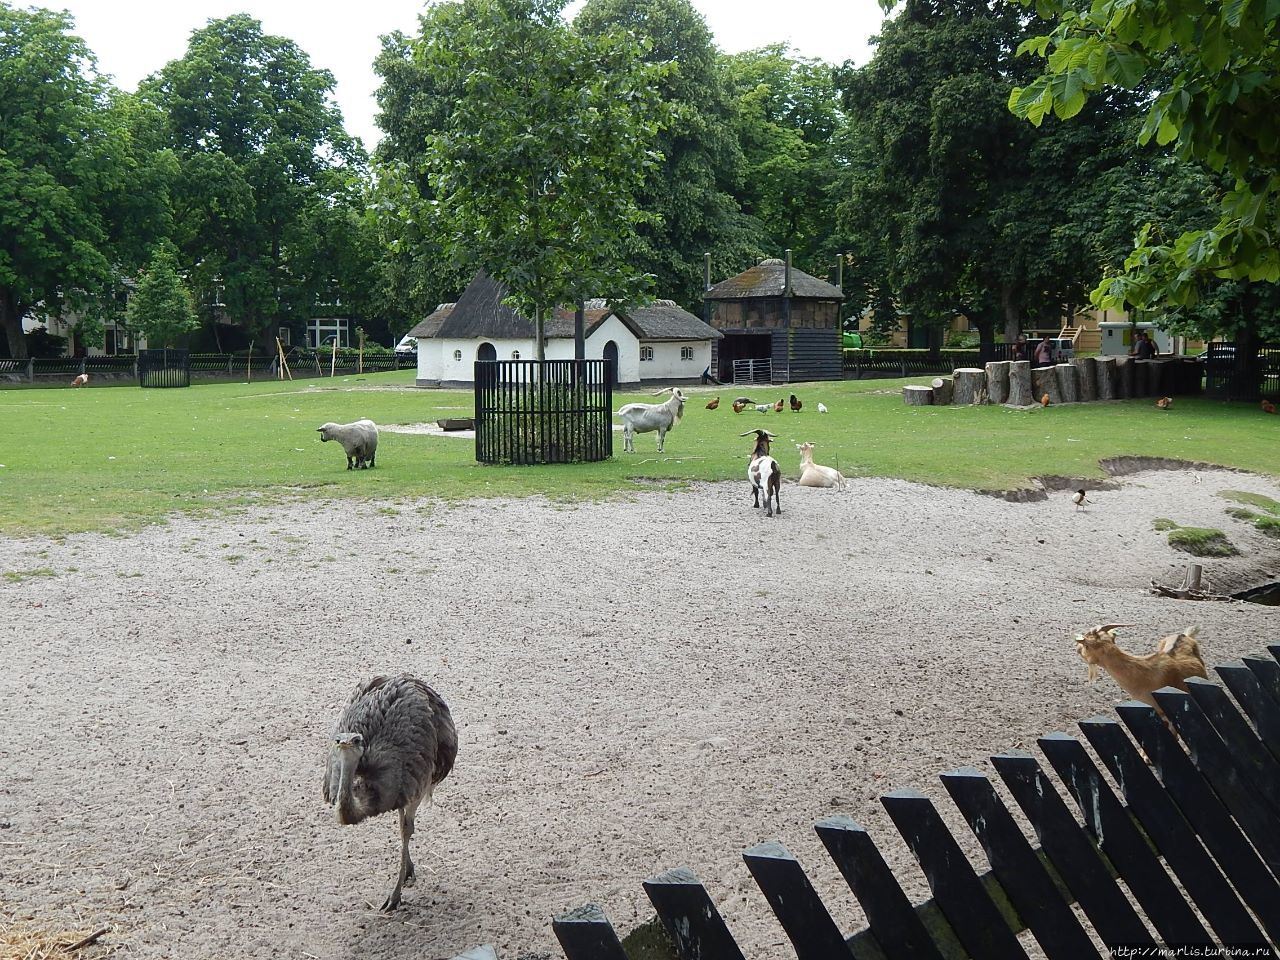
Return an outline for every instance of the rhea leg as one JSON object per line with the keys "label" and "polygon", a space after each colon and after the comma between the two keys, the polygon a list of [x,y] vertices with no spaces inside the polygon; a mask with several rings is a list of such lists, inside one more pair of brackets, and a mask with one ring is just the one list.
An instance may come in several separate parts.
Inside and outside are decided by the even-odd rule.
{"label": "rhea leg", "polygon": [[415,826],[414,821],[417,805],[413,804],[398,811],[401,841],[401,861],[396,885],[384,902],[381,909],[388,912],[396,909],[400,905],[403,886],[412,885],[414,876],[414,867],[409,852],[409,842],[414,832]]}

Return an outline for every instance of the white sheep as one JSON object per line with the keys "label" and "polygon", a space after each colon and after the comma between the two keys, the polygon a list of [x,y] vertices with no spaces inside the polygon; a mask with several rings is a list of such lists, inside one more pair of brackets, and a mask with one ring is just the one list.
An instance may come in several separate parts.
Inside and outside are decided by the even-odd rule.
{"label": "white sheep", "polygon": [[[657,432],[657,452],[663,453],[666,433],[677,425],[682,418],[685,398],[679,388],[670,387],[671,397],[662,404],[632,403],[625,405],[615,414],[623,420],[624,452],[635,452],[634,443],[634,433]],[[653,395],[659,395],[667,391],[663,390]]]}
{"label": "white sheep", "polygon": [[365,469],[374,467],[378,438],[378,430],[375,423],[368,419],[362,419],[352,423],[340,424],[329,422],[317,428],[322,442],[333,440],[339,441],[343,447],[347,457],[347,469]]}
{"label": "white sheep", "polygon": [[814,444],[807,442],[796,445],[801,455],[801,475],[798,482],[800,486],[829,488],[834,487],[843,488],[845,479],[836,469],[814,463],[812,456]]}

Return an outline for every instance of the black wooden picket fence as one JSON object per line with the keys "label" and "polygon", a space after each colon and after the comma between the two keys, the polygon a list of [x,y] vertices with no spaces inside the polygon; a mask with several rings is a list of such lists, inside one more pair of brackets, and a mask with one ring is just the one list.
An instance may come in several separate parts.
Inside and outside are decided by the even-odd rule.
{"label": "black wooden picket fence", "polygon": [[612,360],[558,360],[550,361],[475,361],[475,388],[476,459],[484,464],[539,464],[601,461],[612,456]]}
{"label": "black wooden picket fence", "polygon": [[1207,394],[1225,399],[1256,402],[1261,399],[1280,402],[1280,344],[1261,345],[1249,356],[1237,356],[1238,344],[1216,342],[1208,344],[1204,355],[1206,390]]}
{"label": "black wooden picket fence", "polygon": [[191,383],[191,364],[189,351],[183,349],[145,349],[137,351],[137,373],[139,385],[143,387],[189,387]]}
{"label": "black wooden picket fence", "polygon": [[[841,932],[795,857],[780,842],[765,843],[743,852],[745,863],[793,945],[798,960],[1005,960],[1026,960],[1017,934],[1029,930],[1050,960],[1098,959],[1124,945],[1146,951],[1131,956],[1159,956],[1161,947],[1181,950],[1176,956],[1274,957],[1280,938],[1280,655],[1280,645],[1269,647],[1270,657],[1251,657],[1215,668],[1226,686],[1193,678],[1189,693],[1165,690],[1155,696],[1185,742],[1185,750],[1152,708],[1134,701],[1117,706],[1118,719],[1100,716],[1081,721],[1080,731],[1122,792],[1118,796],[1078,737],[1050,733],[1037,741],[1056,778],[1030,753],[1010,752],[992,757],[992,765],[1039,838],[1033,847],[986,775],[969,767],[942,774],[943,785],[984,850],[991,869],[979,874],[948,830],[931,798],[901,789],[881,798],[928,880],[933,898],[913,907],[867,831],[846,816],[818,820],[814,828],[867,916],[867,927],[848,936]],[[670,942],[664,949],[681,960],[740,960],[744,956],[704,887],[689,870],[678,867],[643,883]],[[626,960],[631,955],[598,905],[590,904],[553,919],[553,929],[568,960]],[[1072,813],[1058,782],[1077,807]],[[1235,952],[1213,953],[1222,944]]]}

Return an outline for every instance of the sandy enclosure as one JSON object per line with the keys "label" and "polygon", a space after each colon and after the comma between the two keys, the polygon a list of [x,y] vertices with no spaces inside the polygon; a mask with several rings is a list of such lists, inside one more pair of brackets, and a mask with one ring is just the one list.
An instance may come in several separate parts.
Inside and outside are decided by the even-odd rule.
{"label": "sandy enclosure", "polygon": [[[1255,652],[1280,636],[1280,609],[1240,603],[1184,603],[1149,596],[1149,580],[1179,581],[1184,561],[1150,525],[1156,516],[1225,529],[1246,555],[1205,565],[1215,589],[1236,590],[1280,572],[1280,544],[1223,515],[1225,487],[1280,496],[1278,484],[1248,474],[1145,472],[1092,495],[1096,506],[1076,514],[1065,492],[1031,504],[886,480],[853,481],[843,492],[784,487],[782,517],[769,522],[750,509],[744,484],[718,484],[575,505],[533,501],[298,505],[216,520],[179,519],[133,536],[0,541],[0,570],[55,573],[0,581],[0,906],[43,919],[114,929],[103,941],[124,957],[445,958],[487,941],[508,959],[524,951],[556,953],[549,917],[594,899],[623,931],[651,914],[640,880],[677,864],[698,872],[751,957],[787,958],[790,948],[739,857],[745,846],[780,839],[799,857],[845,930],[861,925],[860,912],[811,829],[815,818],[843,812],[866,824],[916,899],[928,889],[876,797],[907,786],[930,794],[961,837],[968,835],[936,775],[1065,728],[1123,698],[1109,678],[1089,687],[1070,634],[1097,621],[1136,621],[1126,637],[1145,652],[1158,635],[1197,622],[1211,663]],[[340,828],[319,795],[328,731],[357,680],[404,670],[423,675],[449,700],[462,737],[457,767],[420,818],[414,847],[420,880],[392,917],[373,910],[391,886],[398,842],[393,817]]]}

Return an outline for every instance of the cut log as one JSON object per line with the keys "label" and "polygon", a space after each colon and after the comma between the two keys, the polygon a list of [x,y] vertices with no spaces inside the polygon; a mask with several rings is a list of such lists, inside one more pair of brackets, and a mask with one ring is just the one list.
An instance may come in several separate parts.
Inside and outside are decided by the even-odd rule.
{"label": "cut log", "polygon": [[1085,357],[1083,358],[1073,358],[1071,362],[1077,368],[1078,374],[1079,398],[1080,402],[1090,402],[1098,399],[1097,365],[1094,357]]}
{"label": "cut log", "polygon": [[1031,385],[1031,366],[1030,361],[1009,361],[1009,393],[1006,403],[1011,406],[1026,406],[1035,402],[1032,396]]}
{"label": "cut log", "polygon": [[1061,395],[1058,384],[1055,366],[1036,367],[1032,371],[1032,385],[1033,403],[1043,403],[1044,395],[1048,395],[1051,404],[1061,403]]}
{"label": "cut log", "polygon": [[1096,357],[1094,361],[1097,383],[1097,399],[1102,400],[1112,400],[1116,398],[1116,383],[1117,371],[1114,357]]}
{"label": "cut log", "polygon": [[926,385],[908,385],[903,387],[903,395],[904,403],[909,406],[933,405],[933,387]]}
{"label": "cut log", "polygon": [[1187,566],[1181,586],[1177,587],[1165,587],[1155,581],[1151,581],[1151,591],[1158,596],[1176,599],[1204,601],[1232,601],[1233,597],[1214,593],[1202,588],[1201,580],[1202,576],[1202,565],[1192,563]]}
{"label": "cut log", "polygon": [[983,404],[987,402],[985,369],[976,368],[958,368],[953,371],[954,384],[953,403],[958,405]]}
{"label": "cut log", "polygon": [[1171,359],[1154,359],[1150,361],[1149,374],[1149,395],[1159,397],[1178,393],[1178,386],[1176,382],[1175,361]]}
{"label": "cut log", "polygon": [[1079,390],[1078,371],[1076,366],[1068,362],[1055,365],[1056,377],[1062,403],[1073,403],[1079,401]]}
{"label": "cut log", "polygon": [[953,382],[951,378],[937,377],[932,382],[932,388],[933,396],[932,401],[933,405],[951,405],[953,394]]}
{"label": "cut log", "polygon": [[985,363],[986,385],[989,402],[993,404],[1003,404],[1008,400],[1009,394],[1010,370],[1008,361],[996,361]]}
{"label": "cut log", "polygon": [[1152,361],[1145,359],[1135,359],[1131,365],[1133,372],[1133,391],[1131,396],[1137,398],[1151,396],[1152,392],[1151,378],[1152,370]]}
{"label": "cut log", "polygon": [[1131,358],[1126,356],[1115,357],[1116,383],[1115,398],[1120,399],[1127,399],[1134,396],[1134,365]]}

